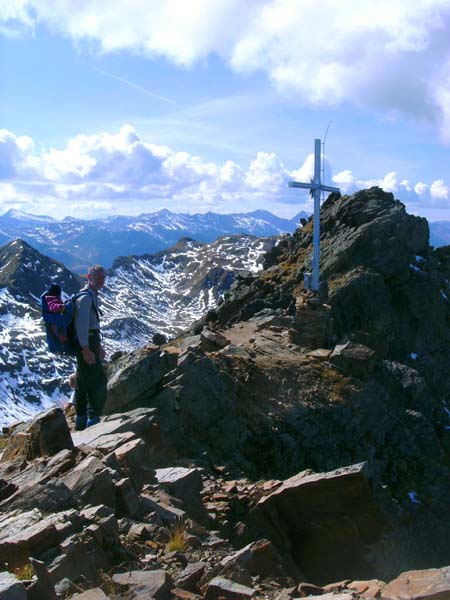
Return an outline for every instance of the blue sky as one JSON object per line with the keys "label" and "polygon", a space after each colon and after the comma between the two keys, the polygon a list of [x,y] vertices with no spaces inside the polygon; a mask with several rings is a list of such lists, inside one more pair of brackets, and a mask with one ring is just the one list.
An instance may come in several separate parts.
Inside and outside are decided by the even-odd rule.
{"label": "blue sky", "polygon": [[313,139],[322,136],[331,120],[326,149],[328,181],[348,193],[377,183],[406,203],[408,210],[433,220],[450,219],[449,141],[450,137],[450,3],[446,0],[421,0],[413,7],[406,0],[370,2],[359,0],[325,1],[261,0],[194,0],[190,4],[175,0],[166,3],[138,0],[114,6],[104,0],[47,2],[43,0],[0,0],[0,213],[12,208],[59,217],[70,215],[83,217],[150,212],[161,208],[189,212],[237,212],[263,208],[287,217],[310,207],[309,197],[285,187],[290,178],[306,180],[311,176]]}

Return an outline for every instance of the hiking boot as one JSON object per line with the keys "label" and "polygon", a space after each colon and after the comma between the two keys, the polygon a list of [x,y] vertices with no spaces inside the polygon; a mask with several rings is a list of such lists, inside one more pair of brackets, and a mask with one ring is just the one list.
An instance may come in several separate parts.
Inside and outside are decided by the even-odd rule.
{"label": "hiking boot", "polygon": [[78,414],[75,419],[75,430],[77,431],[81,431],[85,429],[87,424],[87,415],[78,416]]}
{"label": "hiking boot", "polygon": [[100,423],[100,418],[97,416],[92,416],[94,417],[90,417],[87,422],[87,427],[89,427],[96,424]]}

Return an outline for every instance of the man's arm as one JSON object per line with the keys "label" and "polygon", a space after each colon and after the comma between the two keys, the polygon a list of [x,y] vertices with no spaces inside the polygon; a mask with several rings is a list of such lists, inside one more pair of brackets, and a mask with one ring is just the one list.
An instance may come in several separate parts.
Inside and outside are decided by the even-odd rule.
{"label": "man's arm", "polygon": [[90,313],[92,309],[92,299],[90,294],[84,294],[77,299],[77,304],[75,314],[75,320],[74,320],[76,335],[82,349],[83,356],[87,364],[93,364],[95,361],[95,356],[89,347],[89,335]]}

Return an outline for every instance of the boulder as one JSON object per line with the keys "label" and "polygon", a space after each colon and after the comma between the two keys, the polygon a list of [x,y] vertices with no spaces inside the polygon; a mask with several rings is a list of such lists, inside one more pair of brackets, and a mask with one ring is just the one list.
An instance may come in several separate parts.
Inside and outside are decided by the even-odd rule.
{"label": "boulder", "polygon": [[161,519],[164,524],[168,526],[173,526],[185,520],[186,514],[183,510],[169,505],[156,499],[148,494],[144,493],[141,496],[142,510],[149,512],[155,512]]}
{"label": "boulder", "polygon": [[205,596],[206,600],[219,600],[219,598],[226,600],[243,600],[252,598],[255,593],[255,590],[222,577],[216,577],[211,580],[207,587]]}
{"label": "boulder", "polygon": [[114,583],[125,586],[138,587],[144,587],[148,598],[152,597],[156,600],[163,600],[169,597],[169,593],[173,585],[170,575],[165,571],[161,569],[150,571],[132,571],[113,575],[112,578]]}
{"label": "boulder", "polygon": [[200,580],[204,573],[207,565],[205,562],[199,562],[193,563],[187,565],[185,569],[177,576],[175,582],[178,587],[192,592],[197,589],[197,584]]}
{"label": "boulder", "polygon": [[360,463],[325,473],[308,474],[304,471],[287,480],[275,491],[259,501],[258,508],[263,511],[271,538],[280,549],[290,545],[292,555],[301,571],[314,583],[322,584],[325,573],[328,581],[346,578],[367,578],[374,574],[363,558],[365,545],[375,542],[380,536],[384,523],[371,488],[367,464]]}
{"label": "boulder", "polygon": [[46,456],[52,456],[65,449],[73,449],[74,446],[68,425],[63,412],[60,408],[51,408],[36,415],[31,422],[27,422],[17,426],[9,438],[8,443],[0,460],[4,462],[19,459],[30,461],[37,457]]}
{"label": "boulder", "polygon": [[159,439],[158,432],[158,427],[155,421],[155,408],[140,408],[131,411],[110,415],[102,419],[100,423],[94,426],[88,428],[80,432],[73,432],[72,436],[76,446],[80,446],[85,445],[91,448],[99,449],[103,452],[111,451],[118,446],[134,438],[141,438],[148,442],[150,446],[158,443]]}
{"label": "boulder", "polygon": [[0,567],[8,564],[10,568],[21,567],[28,563],[30,556],[38,556],[45,551],[56,546],[66,535],[62,523],[67,519],[71,528],[69,513],[51,514],[45,518],[36,508],[28,512],[14,511],[1,516],[0,521]]}
{"label": "boulder", "polygon": [[116,497],[114,484],[110,469],[106,467],[104,463],[95,456],[88,456],[66,475],[62,478],[62,482],[70,491],[72,495],[72,500],[75,505],[82,506],[89,504],[95,505],[102,504],[113,507],[116,507]]}
{"label": "boulder", "polygon": [[188,502],[195,498],[199,497],[202,487],[201,469],[195,468],[173,467],[156,469],[156,478],[160,486],[167,490],[169,493],[182,500]]}
{"label": "boulder", "polygon": [[253,576],[258,575],[262,577],[274,577],[286,575],[282,559],[274,544],[267,540],[263,539],[249,544],[232,555],[222,560],[220,567],[225,571],[237,566],[245,570]]}
{"label": "boulder", "polygon": [[381,592],[381,600],[448,600],[450,597],[450,566],[437,569],[433,569],[410,571],[405,572],[385,586]]}
{"label": "boulder", "polygon": [[200,335],[201,343],[202,348],[206,351],[214,351],[219,350],[226,347],[230,342],[225,336],[220,333],[212,331],[204,327]]}
{"label": "boulder", "polygon": [[130,479],[128,478],[123,478],[116,482],[115,485],[117,496],[117,502],[119,510],[124,514],[127,514],[133,517],[139,513],[140,509],[140,499]]}
{"label": "boulder", "polygon": [[348,342],[344,344],[336,346],[330,356],[329,361],[341,369],[346,373],[354,376],[360,379],[366,379],[370,376],[374,369],[377,361],[377,355],[374,350],[364,345]]}
{"label": "boulder", "polygon": [[144,348],[118,358],[111,366],[108,376],[108,394],[105,409],[105,414],[118,413],[135,403],[136,399],[143,396],[154,389],[165,374],[176,366],[178,355],[174,353],[155,351],[149,353]]}
{"label": "boulder", "polygon": [[148,449],[145,443],[142,439],[134,439],[115,449],[114,453],[121,470],[122,475],[131,479],[136,490],[141,490],[144,484],[154,482],[154,471],[149,465],[149,454]]}

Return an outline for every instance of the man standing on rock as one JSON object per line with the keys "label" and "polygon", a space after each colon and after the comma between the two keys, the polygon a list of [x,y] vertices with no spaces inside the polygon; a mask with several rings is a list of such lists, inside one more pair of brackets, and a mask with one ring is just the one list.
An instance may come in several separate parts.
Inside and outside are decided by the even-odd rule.
{"label": "man standing on rock", "polygon": [[77,356],[77,384],[75,394],[75,402],[76,414],[75,429],[80,431],[99,422],[101,413],[106,399],[106,376],[102,362],[105,356],[101,341],[98,291],[104,286],[106,276],[103,267],[98,264],[89,268],[87,276],[88,283],[77,295],[74,321],[76,334],[80,347]]}

